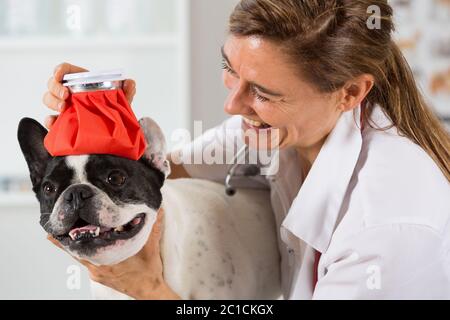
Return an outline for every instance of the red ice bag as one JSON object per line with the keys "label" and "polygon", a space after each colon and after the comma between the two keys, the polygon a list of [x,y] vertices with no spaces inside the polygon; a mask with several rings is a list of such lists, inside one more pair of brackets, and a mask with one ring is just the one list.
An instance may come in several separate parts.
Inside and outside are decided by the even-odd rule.
{"label": "red ice bag", "polygon": [[[108,154],[138,160],[144,153],[146,146],[144,135],[138,121],[129,104],[121,87],[122,78],[116,75],[111,78],[102,73],[99,79],[99,73],[91,73],[71,74],[67,85],[71,90],[71,94],[66,101],[65,111],[60,114],[45,138],[44,144],[48,152],[53,156],[61,156],[91,154]],[[91,82],[101,79],[101,82]]]}

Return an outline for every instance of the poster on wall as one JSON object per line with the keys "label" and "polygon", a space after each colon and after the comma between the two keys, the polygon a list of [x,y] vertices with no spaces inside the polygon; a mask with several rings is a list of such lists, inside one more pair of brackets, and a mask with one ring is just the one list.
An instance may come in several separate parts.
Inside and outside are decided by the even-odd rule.
{"label": "poster on wall", "polygon": [[395,38],[409,63],[415,75],[417,81],[427,101],[434,109],[441,118],[449,125],[450,123],[450,31],[450,0],[391,0],[390,4],[394,7],[396,30]]}

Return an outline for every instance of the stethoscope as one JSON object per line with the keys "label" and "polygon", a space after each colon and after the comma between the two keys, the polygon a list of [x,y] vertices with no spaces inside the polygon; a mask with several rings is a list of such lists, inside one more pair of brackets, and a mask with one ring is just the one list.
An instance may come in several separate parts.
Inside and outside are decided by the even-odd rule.
{"label": "stethoscope", "polygon": [[[236,192],[236,188],[231,184],[231,180],[236,174],[236,170],[239,165],[239,160],[243,154],[245,159],[249,153],[249,149],[247,145],[244,145],[237,153],[233,159],[233,164],[229,168],[227,175],[225,179],[225,191],[228,196],[233,196]],[[260,168],[255,165],[251,165],[253,166],[248,166],[245,170],[243,174],[239,175],[240,176],[252,177],[260,174]]]}

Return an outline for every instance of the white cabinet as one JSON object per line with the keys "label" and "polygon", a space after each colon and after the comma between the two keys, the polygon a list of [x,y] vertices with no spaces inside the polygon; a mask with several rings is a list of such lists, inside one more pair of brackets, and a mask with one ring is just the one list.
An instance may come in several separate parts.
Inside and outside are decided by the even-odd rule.
{"label": "white cabinet", "polygon": [[17,126],[22,117],[32,117],[43,123],[45,116],[52,113],[42,105],[42,97],[46,89],[46,83],[56,65],[65,61],[77,65],[96,70],[123,68],[127,76],[137,81],[137,93],[133,102],[133,108],[137,117],[149,116],[155,119],[169,136],[175,129],[184,128],[189,129],[190,121],[189,76],[189,4],[188,0],[44,0],[0,0],[0,11],[2,16],[0,20],[0,92],[2,96],[1,102],[0,131],[2,155],[0,169],[0,201],[15,198],[2,196],[2,192],[18,188],[8,185],[9,181],[15,184],[17,179],[22,180],[28,176],[27,168],[20,151],[16,136]]}

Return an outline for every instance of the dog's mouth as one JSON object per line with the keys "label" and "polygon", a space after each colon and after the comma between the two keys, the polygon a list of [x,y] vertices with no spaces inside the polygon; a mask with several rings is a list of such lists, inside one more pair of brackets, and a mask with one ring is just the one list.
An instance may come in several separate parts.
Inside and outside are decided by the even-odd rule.
{"label": "dog's mouth", "polygon": [[93,225],[89,223],[81,218],[78,219],[67,234],[54,236],[62,245],[78,245],[90,243],[101,245],[112,244],[110,243],[119,240],[126,240],[135,236],[143,227],[145,220],[145,213],[140,213],[131,220],[127,224],[114,228]]}

